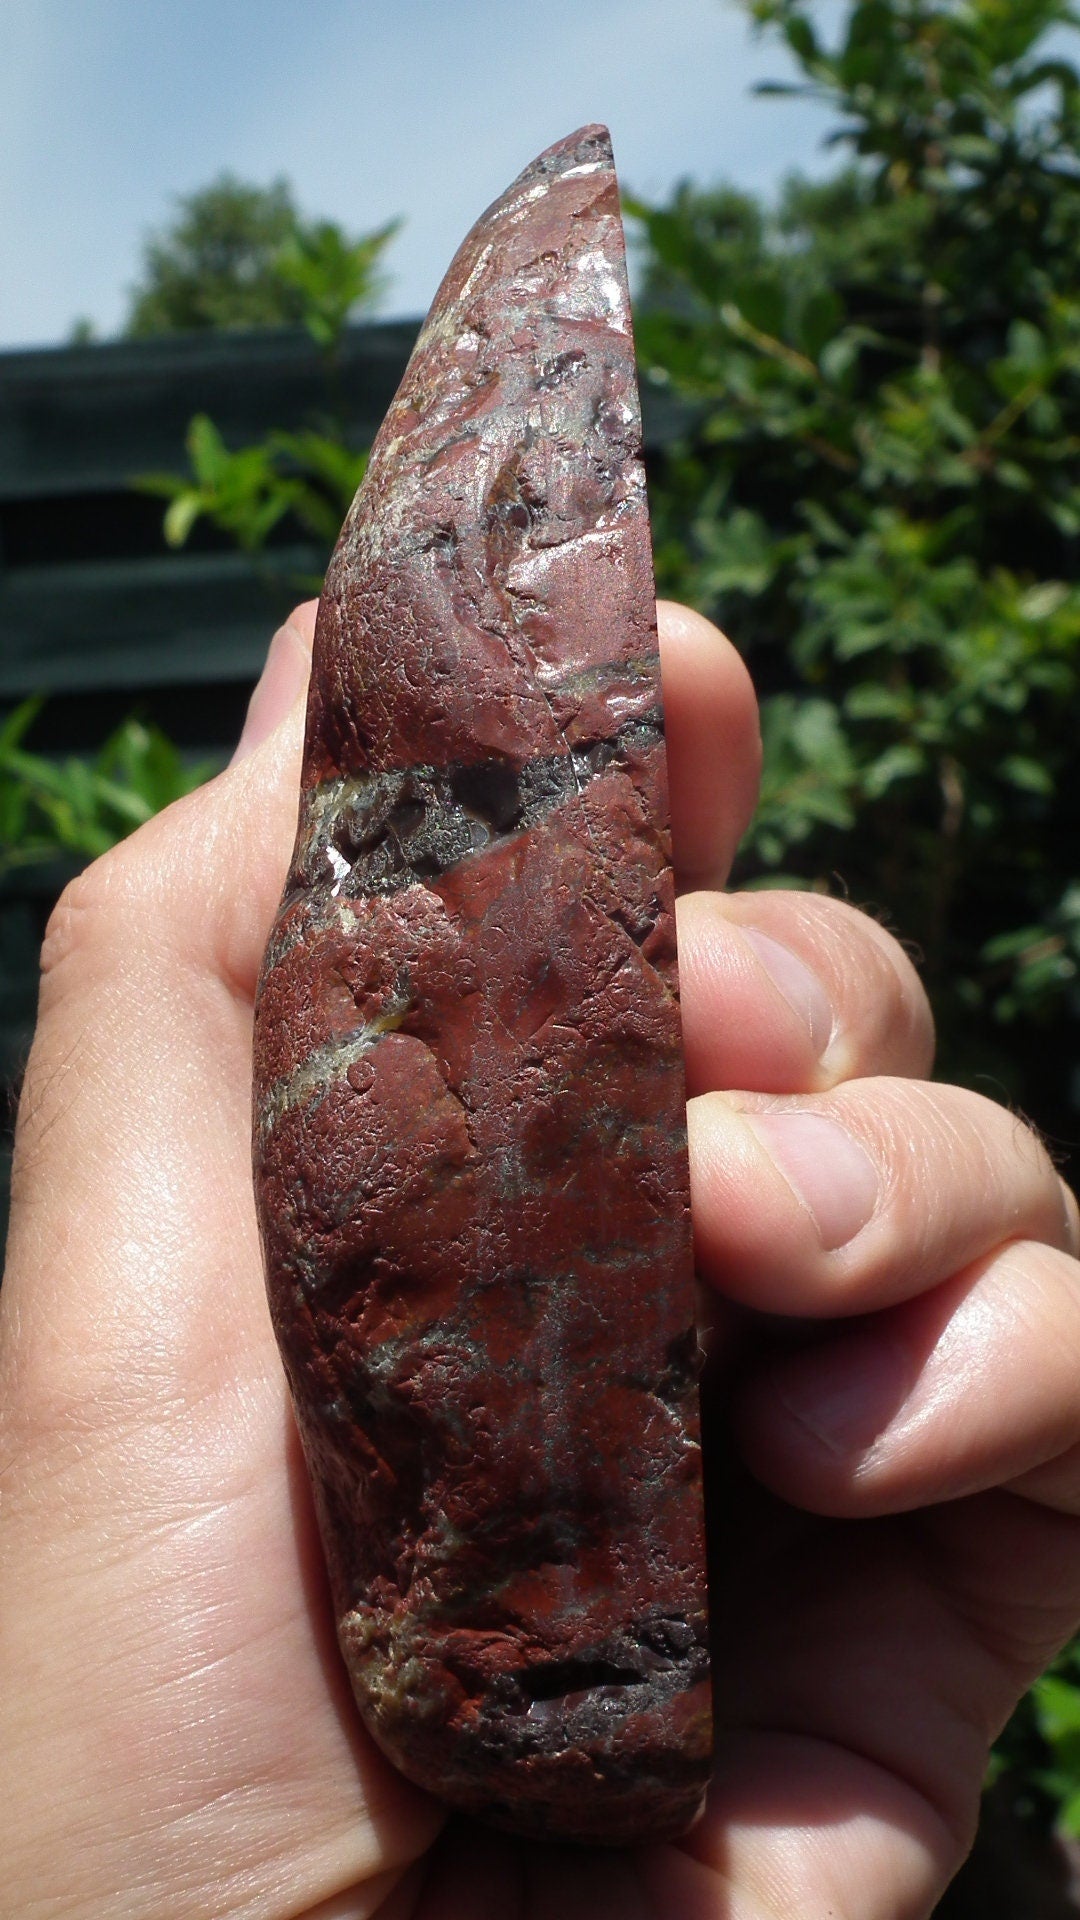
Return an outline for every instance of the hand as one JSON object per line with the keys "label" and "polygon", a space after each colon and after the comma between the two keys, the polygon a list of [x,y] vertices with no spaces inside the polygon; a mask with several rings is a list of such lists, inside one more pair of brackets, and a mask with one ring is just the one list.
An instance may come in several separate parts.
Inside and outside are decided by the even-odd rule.
{"label": "hand", "polygon": [[336,1651],[308,1498],[264,1301],[248,1168],[250,1039],[254,981],[290,851],[313,608],[303,608],[276,639],[237,764],[98,862],[65,894],[46,936],[40,1019],[20,1113],[8,1271],[0,1301],[0,1635],[0,1802],[7,1818],[6,1912],[25,1917],[455,1920],[656,1915],[658,1920],[913,1919],[928,1913],[971,1838],[988,1741],[1080,1615],[1080,1296],[1076,1208],[1032,1133],[978,1095],[930,1084],[931,1020],[912,967],[873,920],[813,894],[714,894],[753,808],[759,763],[754,699],[736,654],[699,616],[662,609],[688,1064],[693,1192],[700,1267],[730,1336],[738,1465],[724,1409],[707,1418],[717,1496],[715,1596],[720,1753],[708,1814],[684,1844],[628,1855],[533,1849],[455,1822],[391,1771],[361,1729]]}

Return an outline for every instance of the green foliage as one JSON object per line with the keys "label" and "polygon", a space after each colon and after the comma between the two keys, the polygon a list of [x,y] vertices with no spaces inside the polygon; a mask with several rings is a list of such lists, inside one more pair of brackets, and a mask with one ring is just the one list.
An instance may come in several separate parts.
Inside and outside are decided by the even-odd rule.
{"label": "green foliage", "polygon": [[[717,617],[749,656],[764,699],[765,774],[761,809],[741,856],[742,884],[841,887],[859,902],[881,909],[919,951],[938,1019],[944,1071],[1013,1098],[1067,1138],[1078,1131],[1069,1077],[1080,1013],[1080,793],[1075,738],[1080,676],[1080,82],[1071,57],[1076,17],[1064,0],[850,0],[835,44],[825,45],[807,0],[752,0],[749,11],[785,39],[804,75],[796,87],[830,103],[847,163],[827,182],[790,179],[773,207],[730,189],[682,186],[665,207],[637,206],[645,276],[636,334],[645,375],[681,405],[686,430],[651,482],[660,586]],[[1080,1835],[1080,1642],[1029,1693],[998,1747],[995,1763],[1033,1813]]]}
{"label": "green foliage", "polygon": [[75,756],[60,762],[29,752],[23,744],[43,703],[33,698],[20,704],[0,727],[0,875],[16,867],[36,864],[69,854],[87,860],[97,856],[171,802],[198,785],[217,770],[214,762],[186,765],[174,745],[158,730],[130,717],[114,733],[91,761]]}
{"label": "green foliage", "polygon": [[[162,527],[167,543],[174,548],[184,545],[197,521],[206,518],[250,554],[263,550],[274,528],[288,515],[328,554],[365,469],[367,453],[350,447],[334,418],[297,432],[273,430],[252,446],[229,450],[213,420],[201,413],[192,420],[187,436],[188,474],[155,473],[139,476],[140,489],[169,499]],[[263,202],[273,198],[274,221],[282,195],[292,224],[284,239],[276,238],[266,268],[285,294],[289,317],[305,326],[323,356],[331,398],[333,393],[335,357],[343,329],[359,305],[369,305],[383,287],[380,260],[397,222],[352,243],[329,221],[305,225],[298,220],[283,182]],[[233,197],[241,190],[219,182],[186,205],[213,210],[227,185]],[[320,575],[294,583],[318,591]]]}
{"label": "green foliage", "polygon": [[1035,1780],[1059,1809],[1059,1820],[1063,1830],[1074,1837],[1080,1836],[1080,1687],[1077,1670],[1080,1660],[1074,1647],[1063,1664],[1065,1670],[1044,1675],[1033,1689],[1033,1709],[1038,1730],[1050,1753],[1050,1764],[1036,1773]]}
{"label": "green foliage", "polygon": [[321,544],[330,548],[365,469],[368,455],[351,450],[339,439],[310,430],[294,433],[274,431],[250,447],[230,452],[209,416],[197,415],[189,427],[187,442],[191,475],[150,474],[139,477],[141,489],[170,499],[162,525],[167,543],[176,549],[184,544],[198,518],[206,516],[248,553],[262,549],[275,525],[289,512]]}
{"label": "green foliage", "polygon": [[1075,265],[1080,249],[1080,93],[1065,31],[1075,23],[1065,0],[851,0],[836,43],[826,46],[805,0],[754,0],[756,20],[782,34],[804,74],[798,84],[836,109],[834,141],[856,156],[825,183],[792,178],[773,207],[728,189],[680,188],[666,207],[637,206],[645,271],[637,340],[646,376],[682,404],[686,432],[652,484],[660,585],[718,617],[749,656],[765,698],[766,800],[743,856],[743,880],[758,884],[780,873],[882,906],[923,954],[949,1072],[996,1083],[1037,1113],[1048,1104],[1022,1040],[1073,1005],[1080,952],[1075,846],[1078,804],[1072,715],[1080,688],[1080,312]]}
{"label": "green foliage", "polygon": [[306,221],[300,214],[284,179],[264,189],[223,174],[206,188],[178,200],[174,224],[146,241],[141,282],[132,290],[126,333],[136,337],[183,331],[306,325],[319,347],[333,343],[347,319],[360,308],[371,308],[383,291],[382,256],[399,223],[391,222],[375,232],[351,240],[335,223]]}
{"label": "green foliage", "polygon": [[349,241],[338,226],[328,221],[298,228],[276,256],[276,269],[285,285],[291,287],[299,300],[302,322],[321,349],[333,349],[348,318],[360,309],[371,309],[386,285],[380,266],[382,253],[401,225],[396,220],[355,241]]}
{"label": "green foliage", "polygon": [[1062,1833],[1080,1839],[1080,1640],[1067,1647],[1027,1695],[995,1748],[990,1775],[991,1783],[1006,1777],[1021,1799],[1021,1812],[1054,1822]]}

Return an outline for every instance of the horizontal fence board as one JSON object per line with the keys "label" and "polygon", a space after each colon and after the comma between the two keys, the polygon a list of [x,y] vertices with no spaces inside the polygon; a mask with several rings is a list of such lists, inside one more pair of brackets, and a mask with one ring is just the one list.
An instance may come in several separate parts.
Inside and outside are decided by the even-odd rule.
{"label": "horizontal fence board", "polygon": [[347,329],[337,362],[330,373],[307,334],[293,329],[180,335],[95,346],[0,355],[0,499],[46,498],[52,494],[110,491],[149,469],[182,467],[186,430],[194,413],[209,412],[232,446],[258,437],[270,427],[296,428],[315,416],[340,415],[356,444],[370,442],[394,393],[419,326],[414,320]]}
{"label": "horizontal fence board", "polygon": [[313,588],[302,577],[319,569],[319,551],[301,547],[276,551],[272,569],[241,553],[175,555],[157,559],[28,568],[0,577],[0,699],[9,700],[32,694],[111,688],[127,691],[166,684],[217,683],[254,676],[261,666],[276,621]]}

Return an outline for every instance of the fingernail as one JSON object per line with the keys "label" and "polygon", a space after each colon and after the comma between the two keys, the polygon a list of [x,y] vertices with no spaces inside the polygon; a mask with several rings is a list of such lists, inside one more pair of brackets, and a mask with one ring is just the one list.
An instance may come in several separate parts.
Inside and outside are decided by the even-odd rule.
{"label": "fingernail", "polygon": [[234,765],[244,759],[273,732],[290,711],[305,684],[310,668],[310,653],[300,634],[288,623],[276,632],[270,645],[264,667],[250,698],[243,729],[230,763]]}
{"label": "fingernail", "polygon": [[879,1327],[872,1333],[854,1334],[826,1346],[820,1353],[801,1355],[796,1362],[783,1364],[772,1371],[769,1385],[785,1410],[814,1435],[828,1451],[837,1454],[868,1451],[875,1444],[910,1399],[919,1371],[911,1353]]}
{"label": "fingernail", "polygon": [[829,1117],[804,1110],[782,1110],[744,1115],[796,1195],[815,1221],[823,1250],[830,1251],[845,1245],[867,1224],[875,1208],[878,1191],[877,1171],[864,1148],[840,1125]]}
{"label": "fingernail", "polygon": [[828,995],[816,976],[796,954],[770,936],[755,928],[743,926],[742,932],[776,987],[804,1022],[815,1054],[819,1058],[825,1051],[832,1035],[833,1015]]}

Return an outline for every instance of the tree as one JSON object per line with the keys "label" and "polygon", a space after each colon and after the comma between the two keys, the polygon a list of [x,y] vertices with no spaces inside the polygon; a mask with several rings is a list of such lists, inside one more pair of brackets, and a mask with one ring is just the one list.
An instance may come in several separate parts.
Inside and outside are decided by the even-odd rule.
{"label": "tree", "polygon": [[[1080,314],[1075,265],[1080,247],[1080,77],[1057,45],[1074,20],[1066,0],[852,0],[834,46],[824,45],[805,0],[755,0],[755,18],[783,34],[811,91],[835,108],[835,141],[856,157],[825,183],[792,178],[773,207],[736,193],[681,187],[666,207],[639,207],[646,273],[637,334],[646,375],[682,403],[686,431],[653,485],[660,584],[719,618],[750,657],[765,699],[766,775],[763,806],[742,865],[743,879],[844,887],[860,902],[881,907],[922,955],[949,1074],[1015,1098],[1061,1138],[1076,1137],[1067,1055],[1075,1050],[1080,947],[1080,888],[1074,852],[1080,812],[1073,716],[1080,685]],[[1073,1022],[1069,1044],[1039,1047],[1039,1036],[1063,1017]]]}
{"label": "tree", "polygon": [[[183,546],[199,519],[209,519],[250,554],[265,547],[275,527],[288,516],[329,552],[366,466],[367,450],[349,444],[337,412],[336,356],[343,329],[358,308],[370,306],[384,287],[380,258],[398,226],[397,221],[353,242],[333,222],[301,222],[284,181],[267,190],[247,188],[225,178],[187,201],[171,247],[159,247],[155,255],[158,293],[147,293],[151,312],[263,315],[263,319],[200,321],[196,324],[291,324],[304,326],[319,349],[326,377],[327,409],[300,432],[272,428],[254,445],[230,450],[212,419],[200,413],[191,421],[187,437],[189,473],[143,474],[138,485],[169,500],[162,529],[170,546]],[[295,585],[318,592],[320,578],[296,580]]]}
{"label": "tree", "polygon": [[264,189],[223,174],[206,188],[178,200],[176,220],[145,243],[142,279],[133,289],[125,332],[134,337],[182,331],[307,325],[320,345],[325,345],[357,310],[372,307],[384,289],[381,256],[397,228],[396,222],[352,240],[334,222],[306,220],[298,211],[289,184],[281,178]]}

